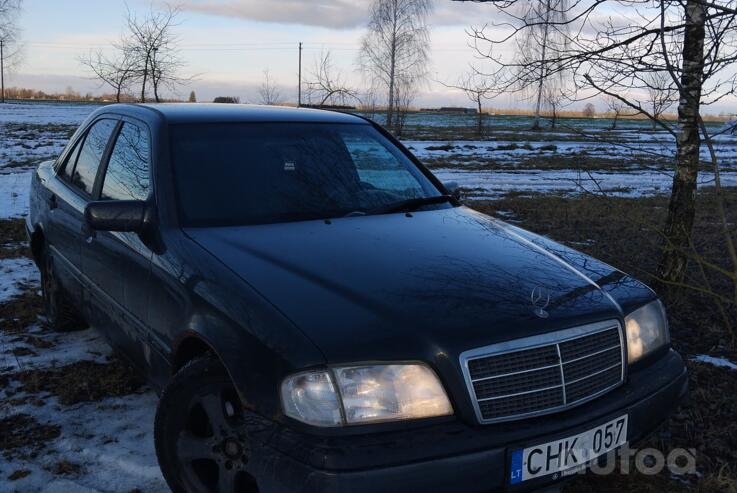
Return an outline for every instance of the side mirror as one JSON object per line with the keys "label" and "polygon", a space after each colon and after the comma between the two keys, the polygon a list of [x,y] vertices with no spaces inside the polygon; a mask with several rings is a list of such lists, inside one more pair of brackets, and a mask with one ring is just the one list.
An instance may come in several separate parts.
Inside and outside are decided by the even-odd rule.
{"label": "side mirror", "polygon": [[88,226],[93,230],[125,232],[135,232],[142,233],[150,222],[150,206],[146,201],[126,200],[111,200],[109,201],[93,201],[87,204],[85,208],[84,215]]}
{"label": "side mirror", "polygon": [[450,195],[456,199],[459,200],[461,199],[461,191],[460,187],[458,183],[454,181],[450,181],[452,182],[448,182],[444,183],[444,185]]}

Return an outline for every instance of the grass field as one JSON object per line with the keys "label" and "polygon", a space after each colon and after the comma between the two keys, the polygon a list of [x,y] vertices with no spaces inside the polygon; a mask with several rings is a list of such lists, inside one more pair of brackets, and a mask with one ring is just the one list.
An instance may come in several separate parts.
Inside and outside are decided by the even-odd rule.
{"label": "grass field", "polygon": [[[166,491],[153,452],[152,423],[157,399],[153,392],[115,356],[94,329],[60,335],[46,328],[41,312],[38,274],[30,259],[21,219],[27,212],[29,177],[38,160],[54,158],[94,105],[0,104],[0,374],[0,491],[25,492]],[[474,116],[411,114],[402,141],[442,179],[461,183],[467,205],[582,250],[649,282],[661,248],[657,231],[664,219],[672,174],[673,138],[641,121],[621,121],[617,130],[610,130],[611,122],[603,119],[565,119],[555,128],[531,133],[528,117],[489,117],[484,135],[476,135]],[[567,492],[737,492],[737,370],[727,366],[737,361],[735,341],[711,298],[692,291],[663,294],[669,311],[673,344],[689,361],[691,397],[646,445],[666,451],[677,447],[696,449],[697,475],[589,475],[574,479],[567,487]],[[708,167],[703,166],[695,240],[695,251],[717,265],[729,265],[715,214],[715,201]],[[724,170],[730,226],[734,234],[737,212],[737,136],[721,136],[717,146]],[[711,289],[731,297],[735,286],[722,276],[708,274]],[[704,282],[694,265],[688,279]],[[737,327],[734,306],[727,314]]]}

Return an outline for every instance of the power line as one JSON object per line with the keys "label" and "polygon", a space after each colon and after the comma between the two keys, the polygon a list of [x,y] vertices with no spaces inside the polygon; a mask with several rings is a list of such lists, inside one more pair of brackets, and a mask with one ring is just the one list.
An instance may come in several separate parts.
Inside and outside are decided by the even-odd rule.
{"label": "power line", "polygon": [[[287,51],[292,50],[295,42],[262,42],[242,43],[180,43],[179,46],[182,51],[237,51],[280,50]],[[29,41],[23,45],[42,47],[49,49],[67,49],[114,48],[113,44],[89,43],[78,43],[70,42],[62,43]],[[334,51],[359,51],[362,45],[355,43],[346,43],[334,42],[326,43],[312,42],[303,44],[303,49],[313,51],[327,49]],[[470,48],[446,48],[437,45],[433,47],[433,52],[468,52]]]}
{"label": "power line", "polygon": [[[185,45],[183,44],[179,46],[179,51],[186,52],[245,52],[268,51],[292,51],[294,44],[289,45],[277,44],[273,45],[269,44],[256,44],[250,45],[244,44],[240,45],[226,44],[217,46],[213,45]],[[110,44],[105,45],[99,44],[66,44],[44,43],[23,43],[27,46],[46,50],[73,51],[82,51],[92,49],[112,50],[116,48]],[[311,47],[305,47],[304,50],[317,51],[323,49],[329,49],[332,51],[358,51],[360,48],[331,47],[326,45]]]}
{"label": "power line", "polygon": [[[236,42],[214,43],[178,43],[178,46],[188,48],[192,47],[209,48],[234,47],[293,47],[296,42],[281,42],[276,41],[272,42]],[[56,42],[38,41],[29,41],[24,43],[25,45],[56,47],[101,47],[112,46],[114,42],[106,43]],[[329,45],[334,46],[350,46],[357,47],[361,45],[354,43],[323,43],[315,42],[313,43],[303,43],[308,45],[323,46]]]}

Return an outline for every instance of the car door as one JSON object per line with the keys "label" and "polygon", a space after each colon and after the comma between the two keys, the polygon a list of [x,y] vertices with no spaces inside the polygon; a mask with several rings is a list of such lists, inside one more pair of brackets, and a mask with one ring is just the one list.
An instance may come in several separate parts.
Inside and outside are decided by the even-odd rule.
{"label": "car door", "polygon": [[91,198],[98,168],[105,155],[111,137],[118,124],[118,119],[103,117],[94,121],[73,144],[71,150],[66,154],[57,170],[56,180],[49,180],[47,196],[49,210],[46,233],[57,274],[62,285],[75,300],[81,304],[83,295],[83,281],[81,273],[81,231],[83,224],[84,207]]}
{"label": "car door", "polygon": [[[96,301],[92,304],[97,311],[92,316],[111,342],[135,363],[143,367],[145,346],[141,344],[146,332],[148,300],[148,281],[152,252],[137,233],[129,232],[94,231],[87,228],[82,243],[82,270],[90,285],[90,294]],[[100,169],[99,200],[149,200],[151,187],[150,175],[151,149],[148,129],[144,124],[131,119],[124,118],[115,138],[109,156]]]}

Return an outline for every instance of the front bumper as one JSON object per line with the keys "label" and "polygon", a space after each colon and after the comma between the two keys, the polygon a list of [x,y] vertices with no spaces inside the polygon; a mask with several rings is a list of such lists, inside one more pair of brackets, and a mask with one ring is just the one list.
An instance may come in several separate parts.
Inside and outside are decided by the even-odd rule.
{"label": "front bumper", "polygon": [[281,428],[271,434],[262,446],[255,448],[250,465],[262,491],[342,492],[409,491],[490,492],[507,490],[508,450],[536,443],[543,443],[582,432],[625,412],[629,414],[628,442],[632,444],[646,437],[659,426],[687,393],[688,381],[685,366],[680,356],[672,350],[651,365],[630,375],[625,385],[585,405],[554,415],[494,425],[472,426],[456,421],[396,432],[348,436],[318,437]]}

